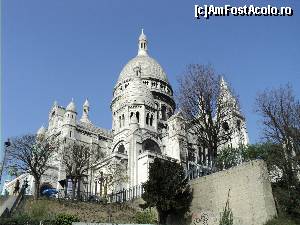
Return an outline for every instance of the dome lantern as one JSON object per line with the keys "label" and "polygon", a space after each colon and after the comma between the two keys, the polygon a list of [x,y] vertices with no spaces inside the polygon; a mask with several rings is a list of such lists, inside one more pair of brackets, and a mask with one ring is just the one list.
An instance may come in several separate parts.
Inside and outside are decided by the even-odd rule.
{"label": "dome lantern", "polygon": [[139,37],[139,44],[138,55],[147,55],[147,38],[143,31],[143,30],[142,28],[142,32]]}

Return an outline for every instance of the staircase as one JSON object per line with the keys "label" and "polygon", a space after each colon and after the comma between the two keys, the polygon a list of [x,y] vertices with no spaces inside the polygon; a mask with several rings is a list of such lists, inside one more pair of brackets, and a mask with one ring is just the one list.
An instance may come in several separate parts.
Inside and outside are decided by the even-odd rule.
{"label": "staircase", "polygon": [[2,217],[9,216],[12,212],[13,210],[17,208],[19,204],[22,200],[24,196],[27,186],[28,186],[26,181],[22,186],[21,190],[18,195],[13,195],[9,196],[9,197],[0,207],[0,217]]}

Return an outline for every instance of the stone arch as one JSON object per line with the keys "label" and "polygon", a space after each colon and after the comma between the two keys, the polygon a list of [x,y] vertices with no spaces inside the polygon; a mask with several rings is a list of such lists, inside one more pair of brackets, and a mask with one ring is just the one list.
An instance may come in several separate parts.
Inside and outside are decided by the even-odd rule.
{"label": "stone arch", "polygon": [[114,145],[113,152],[115,152],[123,154],[127,154],[126,147],[125,149],[124,141],[123,140],[119,141],[115,146]]}
{"label": "stone arch", "polygon": [[51,189],[54,187],[48,182],[44,182],[46,183],[42,183],[40,187],[40,195],[42,196],[43,195],[43,191],[47,189]]}
{"label": "stone arch", "polygon": [[160,148],[158,144],[153,140],[149,138],[147,139],[146,139],[142,142],[142,146],[143,152],[146,151],[148,151],[160,154],[162,153]]}

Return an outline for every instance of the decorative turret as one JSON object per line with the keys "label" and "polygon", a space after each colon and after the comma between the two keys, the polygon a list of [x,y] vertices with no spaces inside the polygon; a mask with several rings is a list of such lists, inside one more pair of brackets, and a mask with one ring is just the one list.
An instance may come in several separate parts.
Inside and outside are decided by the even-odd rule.
{"label": "decorative turret", "polygon": [[66,108],[67,111],[70,111],[76,113],[76,109],[75,102],[74,104],[73,97],[71,101]]}
{"label": "decorative turret", "polygon": [[77,113],[76,110],[76,106],[73,100],[73,97],[71,101],[66,108],[66,111],[64,117],[65,124],[69,124],[75,126],[76,124],[76,117]]}
{"label": "decorative turret", "polygon": [[142,32],[140,36],[139,37],[139,46],[138,55],[147,55],[147,38],[143,31],[143,30],[142,28]]}
{"label": "decorative turret", "polygon": [[81,122],[90,123],[91,123],[89,119],[89,112],[90,106],[88,100],[89,99],[86,99],[83,106],[83,112],[82,116],[80,120]]}
{"label": "decorative turret", "polygon": [[76,106],[72,98],[71,102],[70,102],[66,108],[66,111],[64,115],[63,132],[65,137],[71,138],[74,139],[75,137],[76,121],[76,117],[77,113],[76,110]]}

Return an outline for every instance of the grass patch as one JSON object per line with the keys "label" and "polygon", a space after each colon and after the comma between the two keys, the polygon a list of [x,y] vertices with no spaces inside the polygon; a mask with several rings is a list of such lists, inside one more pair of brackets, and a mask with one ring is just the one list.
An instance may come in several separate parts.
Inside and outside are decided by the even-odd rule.
{"label": "grass patch", "polygon": [[53,220],[58,215],[62,213],[69,215],[75,215],[83,222],[93,222],[104,223],[108,222],[110,217],[112,219],[111,222],[116,223],[133,223],[136,219],[136,215],[139,210],[133,207],[129,204],[101,204],[84,202],[60,201],[56,199],[52,199],[42,198],[36,201],[31,198],[27,197],[21,203],[17,210],[15,214],[24,214],[28,215],[36,220]]}

